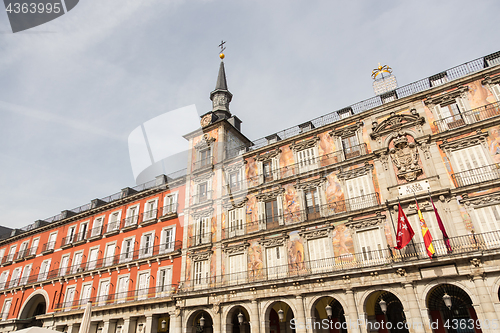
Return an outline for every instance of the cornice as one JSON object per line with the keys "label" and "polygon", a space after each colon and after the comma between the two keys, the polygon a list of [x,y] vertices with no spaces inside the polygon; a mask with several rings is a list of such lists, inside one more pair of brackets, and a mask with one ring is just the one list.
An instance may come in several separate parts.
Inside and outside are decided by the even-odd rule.
{"label": "cornice", "polygon": [[355,124],[349,125],[348,126],[336,129],[328,133],[330,136],[335,137],[340,137],[342,138],[351,136],[355,135],[358,130],[364,125],[362,121],[358,119]]}
{"label": "cornice", "polygon": [[371,173],[374,167],[372,164],[366,163],[365,163],[363,167],[359,167],[351,170],[341,170],[337,175],[337,177],[340,181],[340,179],[345,180],[351,179],[363,176]]}
{"label": "cornice", "polygon": [[493,77],[488,75],[489,76],[486,76],[484,80],[481,81],[482,86],[483,85],[487,85],[500,84],[500,75],[497,75]]}
{"label": "cornice", "polygon": [[213,252],[212,250],[207,250],[209,251],[197,252],[192,252],[188,253],[189,259],[190,257],[192,261],[199,261],[210,260],[211,257]]}

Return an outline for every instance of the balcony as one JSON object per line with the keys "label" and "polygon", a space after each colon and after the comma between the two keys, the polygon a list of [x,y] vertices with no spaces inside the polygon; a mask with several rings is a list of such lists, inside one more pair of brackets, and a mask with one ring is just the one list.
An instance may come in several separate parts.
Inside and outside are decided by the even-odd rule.
{"label": "balcony", "polygon": [[[178,293],[226,287],[237,285],[241,286],[250,283],[275,283],[280,280],[289,282],[292,277],[302,280],[313,277],[318,274],[344,274],[366,268],[385,267],[392,267],[396,264],[400,267],[405,264],[412,265],[421,260],[428,262],[430,260],[424,243],[415,243],[414,245],[410,244],[401,250],[390,248],[373,251],[332,256],[319,260],[295,262],[280,266],[267,267],[246,271],[214,276],[204,279],[193,280],[192,284],[180,289]],[[484,251],[500,250],[500,231],[479,234],[472,234],[450,238],[448,246],[443,240],[436,240],[432,241],[435,251],[434,258],[452,258],[462,255],[482,255]]]}
{"label": "balcony", "polygon": [[[165,243],[149,247],[146,256],[140,255],[146,253],[144,249],[135,250],[125,254],[117,254],[112,256],[100,258],[96,260],[83,262],[69,266],[60,266],[51,270],[35,273],[20,279],[20,284],[26,285],[43,282],[53,279],[57,279],[71,275],[78,275],[90,273],[90,271],[103,269],[106,270],[110,267],[116,265],[130,263],[140,259],[164,255],[168,254],[172,252],[179,251],[182,247],[182,241],[179,240]],[[0,286],[0,291],[10,284],[10,281],[5,281],[4,286]]]}
{"label": "balcony", "polygon": [[286,212],[282,215],[275,215],[267,217],[261,220],[257,220],[245,223],[241,226],[236,226],[233,228],[230,226],[222,229],[222,238],[224,239],[260,231],[263,230],[272,230],[291,223],[317,220],[355,211],[366,209],[380,205],[380,201],[379,192],[366,195],[337,201],[323,205],[318,205],[297,211],[290,212]]}
{"label": "balcony", "polygon": [[139,219],[139,215],[133,215],[135,216],[130,216],[125,218],[123,221],[122,230],[120,231],[125,232],[137,228]]}
{"label": "balcony", "polygon": [[61,247],[63,249],[69,248],[73,246],[73,242],[75,241],[76,237],[77,236],[73,234],[63,238],[62,240]]}
{"label": "balcony", "polygon": [[199,193],[196,195],[192,196],[192,201],[194,205],[198,204],[202,204],[207,202],[212,199],[212,197],[213,191],[204,191],[206,192]]}
{"label": "balcony", "polygon": [[458,114],[435,121],[434,124],[437,128],[437,132],[440,133],[452,130],[471,124],[481,121],[489,119],[500,115],[500,102],[496,102]]}
{"label": "balcony", "polygon": [[201,246],[199,245],[210,244],[212,241],[212,234],[211,232],[209,233],[205,233],[196,235],[189,237],[188,247]]}
{"label": "balcony", "polygon": [[147,225],[153,224],[157,222],[158,209],[154,209],[142,213],[141,220],[140,224],[144,226]]}
{"label": "balcony", "polygon": [[108,237],[119,233],[120,229],[120,222],[119,220],[117,221],[113,221],[108,223],[106,227],[106,231],[104,234],[105,237]]}
{"label": "balcony", "polygon": [[207,158],[194,162],[193,168],[193,172],[202,170],[210,168],[214,167],[213,166],[213,157],[208,157],[210,158]]}
{"label": "balcony", "polygon": [[100,239],[102,237],[103,227],[102,225],[93,228],[88,231],[88,241],[92,241]]}
{"label": "balcony", "polygon": [[77,310],[85,308],[88,302],[92,302],[92,308],[116,304],[134,302],[148,299],[165,298],[170,297],[178,291],[178,284],[170,284],[172,285],[159,286],[142,289],[134,290],[99,296],[90,298],[73,300],[74,301],[67,301],[55,304],[55,312]]}
{"label": "balcony", "polygon": [[13,254],[9,254],[4,257],[1,264],[3,266],[9,265],[13,263],[15,257],[15,253],[11,253]]}
{"label": "balcony", "polygon": [[162,211],[162,215],[160,218],[161,221],[164,221],[172,218],[177,217],[178,205],[179,207],[178,203],[173,203],[163,206],[160,210]]}
{"label": "balcony", "polygon": [[86,243],[88,235],[88,231],[83,231],[85,232],[81,232],[75,235],[74,239],[73,246],[77,246]]}
{"label": "balcony", "polygon": [[48,242],[43,245],[42,248],[41,254],[47,254],[54,251],[56,243],[56,241],[50,241],[52,242]]}
{"label": "balcony", "polygon": [[500,179],[500,164],[494,164],[490,165],[465,171],[457,173],[451,175],[453,181],[456,188],[459,188],[474,184]]}

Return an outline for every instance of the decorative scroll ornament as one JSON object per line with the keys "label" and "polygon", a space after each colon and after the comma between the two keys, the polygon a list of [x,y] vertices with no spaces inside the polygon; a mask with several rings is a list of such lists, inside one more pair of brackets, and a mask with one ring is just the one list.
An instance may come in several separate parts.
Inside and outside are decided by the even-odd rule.
{"label": "decorative scroll ornament", "polygon": [[410,110],[411,114],[397,114],[393,112],[390,113],[390,117],[378,124],[374,121],[372,128],[372,132],[370,135],[372,139],[376,139],[393,132],[398,132],[402,129],[412,127],[417,127],[423,125],[425,122],[425,118],[420,116],[415,109]]}
{"label": "decorative scroll ornament", "polygon": [[247,163],[246,159],[245,161],[240,161],[236,163],[234,163],[230,165],[224,166],[224,170],[227,174],[238,171]]}
{"label": "decorative scroll ornament", "polygon": [[[431,203],[427,200],[425,201],[423,201],[419,202],[419,207],[421,211],[432,210],[432,208]],[[413,211],[413,213],[417,213],[417,205],[415,204],[409,204],[408,206],[408,210]],[[410,212],[408,212],[408,215],[413,214]]]}
{"label": "decorative scroll ornament", "polygon": [[214,172],[209,172],[207,173],[201,174],[195,177],[193,180],[194,183],[200,183],[205,181],[211,179],[211,178],[214,174]]}
{"label": "decorative scroll ornament", "polygon": [[203,251],[205,252],[190,253],[188,254],[190,258],[194,261],[203,261],[211,259],[212,251]]}
{"label": "decorative scroll ornament", "polygon": [[387,148],[383,148],[376,151],[374,151],[374,153],[380,161],[382,164],[385,170],[386,171],[387,171],[389,166],[388,161],[388,150]]}
{"label": "decorative scroll ornament", "polygon": [[416,179],[422,173],[422,169],[418,164],[419,160],[419,156],[417,148],[414,142],[409,143],[406,133],[399,132],[396,138],[393,139],[394,143],[394,148],[390,149],[389,153],[391,157],[392,161],[398,170],[397,175],[398,177],[406,179],[406,181],[412,181]]}
{"label": "decorative scroll ornament", "polygon": [[461,201],[460,199],[461,204],[462,202],[467,206],[474,206],[478,207],[480,206],[495,205],[500,203],[500,193],[495,193],[491,194],[479,197],[471,197],[463,195]]}
{"label": "decorative scroll ornament", "polygon": [[443,106],[455,103],[457,98],[462,97],[465,95],[468,90],[469,86],[462,86],[460,87],[459,87],[455,90],[439,95],[431,97],[427,95],[427,99],[423,102],[428,106],[439,105]]}
{"label": "decorative scroll ornament", "polygon": [[248,200],[247,196],[246,198],[245,196],[242,200],[238,200],[241,198],[237,198],[227,199],[222,203],[223,208],[228,210],[232,209],[245,207]]}
{"label": "decorative scroll ornament", "polygon": [[371,173],[372,168],[373,170],[373,165],[369,164],[370,163],[365,163],[364,166],[360,167],[350,170],[341,170],[338,174],[337,176],[339,180],[346,180],[355,178],[363,176]]}
{"label": "decorative scroll ornament", "polygon": [[305,149],[315,147],[317,143],[317,142],[321,139],[317,136],[310,139],[303,141],[299,142],[295,142],[290,145],[290,148],[295,152],[301,151]]}
{"label": "decorative scroll ornament", "polygon": [[264,162],[279,155],[280,152],[281,154],[281,150],[279,148],[275,148],[277,149],[261,154],[257,155],[255,158],[256,161]]}
{"label": "decorative scroll ornament", "polygon": [[214,209],[212,206],[212,208],[200,210],[195,212],[191,213],[192,218],[195,219],[206,217],[212,217],[213,215]]}
{"label": "decorative scroll ornament", "polygon": [[500,84],[500,75],[497,75],[493,77],[489,76],[486,76],[484,80],[480,83],[483,85],[487,85]]}
{"label": "decorative scroll ornament", "polygon": [[378,212],[377,211],[376,216],[368,218],[357,220],[354,221],[353,218],[349,218],[347,222],[346,221],[345,226],[352,230],[369,228],[370,227],[381,225],[385,220],[387,216],[380,214],[382,213]]}
{"label": "decorative scroll ornament", "polygon": [[285,243],[287,237],[289,236],[285,235],[284,236],[271,238],[269,239],[263,239],[259,240],[259,242],[262,246],[266,247],[270,247],[283,246]]}
{"label": "decorative scroll ornament", "polygon": [[357,131],[363,126],[363,122],[359,121],[355,123],[355,124],[341,128],[333,130],[334,131],[329,132],[329,135],[332,136],[344,138],[349,137],[356,135]]}
{"label": "decorative scroll ornament", "polygon": [[197,150],[210,147],[212,143],[216,141],[215,138],[209,136],[211,135],[208,134],[204,134],[201,140],[194,146]]}
{"label": "decorative scroll ornament", "polygon": [[465,137],[460,139],[454,140],[449,142],[446,138],[439,147],[446,152],[450,152],[476,145],[482,144],[486,144],[486,139],[488,136],[488,132],[482,132],[481,130],[477,130],[476,134]]}
{"label": "decorative scroll ornament", "polygon": [[305,239],[307,240],[311,240],[319,238],[328,237],[330,229],[332,229],[329,227],[327,228],[317,229],[299,232],[299,235]]}
{"label": "decorative scroll ornament", "polygon": [[298,189],[304,190],[308,190],[308,189],[320,187],[322,185],[323,185],[326,180],[327,179],[323,176],[320,177],[320,178],[310,181],[304,182],[300,182],[298,181],[295,187]]}
{"label": "decorative scroll ornament", "polygon": [[224,247],[223,250],[224,252],[229,255],[234,254],[241,253],[245,251],[249,246],[249,244],[248,242],[244,242],[246,243],[234,245]]}
{"label": "decorative scroll ornament", "polygon": [[257,194],[256,197],[258,201],[269,201],[275,199],[276,199],[277,196],[285,192],[284,188],[280,188],[268,192],[262,193]]}

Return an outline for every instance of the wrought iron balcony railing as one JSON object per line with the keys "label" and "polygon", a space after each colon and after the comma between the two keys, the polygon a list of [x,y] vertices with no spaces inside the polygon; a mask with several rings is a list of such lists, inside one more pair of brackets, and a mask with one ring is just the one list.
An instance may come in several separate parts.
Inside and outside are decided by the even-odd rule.
{"label": "wrought iron balcony railing", "polygon": [[212,199],[212,197],[213,191],[204,191],[203,193],[199,193],[193,196],[192,197],[192,203],[195,204],[200,204],[208,201]]}
{"label": "wrought iron balcony railing", "polygon": [[42,249],[42,253],[45,252],[49,251],[53,251],[54,250],[56,245],[56,241],[50,241],[52,242],[48,242],[44,244],[43,243]]}
{"label": "wrought iron balcony railing", "polygon": [[178,291],[178,284],[171,284],[169,285],[159,286],[135,290],[129,290],[121,292],[117,292],[112,294],[105,294],[95,297],[64,301],[55,305],[55,312],[76,310],[85,308],[88,302],[92,302],[92,307],[97,307],[115,304],[145,300],[145,299],[170,297]]}
{"label": "wrought iron balcony railing", "polygon": [[193,236],[190,236],[189,239],[188,247],[198,246],[200,245],[207,244],[211,243],[212,239],[212,233],[210,232],[206,232],[208,233],[197,234]]}
{"label": "wrought iron balcony railing", "polygon": [[493,164],[490,165],[465,171],[457,173],[451,174],[455,187],[458,188],[488,181],[500,179],[500,164]]}
{"label": "wrought iron balcony railing", "polygon": [[[253,283],[271,282],[275,283],[277,280],[295,278],[295,277],[304,278],[312,277],[316,274],[332,274],[351,271],[369,267],[388,266],[405,263],[411,265],[418,260],[429,260],[425,243],[411,243],[401,250],[392,248],[356,253],[343,254],[339,256],[331,256],[320,260],[289,262],[285,265],[270,267],[257,267],[253,269],[205,278],[196,277],[187,282],[183,287],[179,288],[179,293],[232,286]],[[444,258],[483,252],[493,250],[500,250],[500,230],[481,234],[472,234],[450,238],[448,244],[439,238],[432,242],[435,250],[434,258]]]}
{"label": "wrought iron balcony railing", "polygon": [[454,115],[435,121],[434,124],[436,126],[438,133],[444,132],[465,126],[466,125],[476,123],[476,122],[492,118],[500,115],[500,101],[495,103],[487,104],[478,108],[477,108]]}
{"label": "wrought iron balcony railing", "polygon": [[193,171],[195,171],[207,168],[213,166],[213,157],[209,157],[195,162],[193,166]]}

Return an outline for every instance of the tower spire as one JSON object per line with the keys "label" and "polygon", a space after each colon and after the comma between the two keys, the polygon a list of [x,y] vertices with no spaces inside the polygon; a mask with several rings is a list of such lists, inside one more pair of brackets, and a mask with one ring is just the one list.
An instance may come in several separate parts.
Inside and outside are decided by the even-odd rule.
{"label": "tower spire", "polygon": [[224,64],[223,60],[225,56],[223,52],[225,49],[224,45],[226,42],[222,41],[220,45],[221,49],[219,56],[221,60],[215,90],[210,93],[210,98],[212,101],[212,112],[220,119],[227,119],[231,117],[231,114],[229,110],[229,104],[232,99],[232,94],[228,91],[227,87],[227,83]]}

